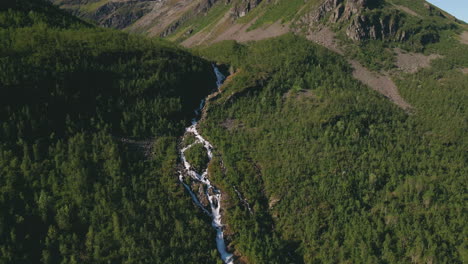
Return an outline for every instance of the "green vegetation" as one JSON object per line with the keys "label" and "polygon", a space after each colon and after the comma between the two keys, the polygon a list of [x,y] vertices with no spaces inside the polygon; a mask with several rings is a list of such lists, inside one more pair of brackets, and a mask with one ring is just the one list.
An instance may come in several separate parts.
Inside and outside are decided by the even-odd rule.
{"label": "green vegetation", "polygon": [[[236,23],[246,24],[255,20],[248,30],[253,30],[262,26],[274,23],[278,21],[284,24],[293,20],[298,17],[298,14],[303,14],[303,11],[309,10],[313,6],[315,6],[321,1],[313,0],[305,2],[301,0],[279,0],[277,1],[262,1],[258,6],[253,9],[243,17],[239,18]],[[298,12],[302,10],[302,12]]]}
{"label": "green vegetation", "polygon": [[243,65],[246,58],[249,55],[247,47],[232,40],[229,40],[214,44],[208,47],[204,47],[193,50],[195,51],[193,52],[201,56],[208,57],[208,56],[212,59],[224,63],[228,63],[232,66],[237,68]]}
{"label": "green vegetation", "polygon": [[[180,140],[201,99],[215,88],[215,77],[209,60],[223,63],[235,73],[222,88],[222,93],[208,101],[200,129],[215,148],[214,158],[209,165],[210,179],[223,193],[223,218],[230,247],[247,263],[462,263],[468,262],[466,194],[467,186],[467,126],[468,76],[460,70],[468,68],[467,46],[459,43],[456,37],[463,27],[424,7],[422,0],[406,5],[423,18],[397,13],[387,0],[384,9],[366,10],[372,21],[399,17],[400,29],[412,33],[404,42],[393,39],[364,41],[359,44],[347,42],[346,54],[375,70],[392,69],[394,57],[390,50],[395,47],[443,55],[431,67],[412,74],[402,74],[395,79],[402,95],[415,108],[410,115],[353,78],[351,68],[343,57],[293,34],[248,44],[226,41],[188,53],[167,42],[94,27],[65,13],[43,1],[17,0],[0,4],[0,217],[0,263],[220,263],[209,217],[196,207],[175,176],[178,144],[186,146],[195,142],[193,134]],[[290,21],[304,1],[266,1],[239,21],[261,14],[253,28],[279,20]],[[220,2],[203,17],[192,19],[194,31],[211,26],[230,6]],[[209,161],[202,144],[196,144],[186,152],[187,160],[201,173]],[[150,148],[143,150],[139,142],[149,142]],[[405,0],[393,0],[394,5],[405,4]],[[187,177],[186,184],[200,188]],[[176,35],[188,29],[188,21]],[[308,1],[306,8],[315,5],[317,1]]]}
{"label": "green vegetation", "polygon": [[185,147],[190,145],[194,143],[195,143],[196,139],[195,135],[191,133],[189,134],[183,138],[183,146]]}
{"label": "green vegetation", "polygon": [[54,28],[74,28],[81,27],[79,28],[90,27],[90,25],[74,17],[67,14],[66,12],[54,7],[48,3],[44,4],[44,1],[19,0],[9,1],[5,1],[0,4],[0,27],[4,29],[10,28],[27,27],[34,25],[38,26],[43,25]]}
{"label": "green vegetation", "polygon": [[395,57],[390,47],[393,46],[378,40],[371,40],[359,42],[357,43],[347,40],[345,36],[342,36],[343,43],[345,43],[345,54],[351,58],[356,59],[364,65],[369,69],[376,71],[383,70],[389,70],[395,67]]}
{"label": "green vegetation", "polygon": [[[197,209],[173,175],[177,159],[176,143],[199,101],[213,88],[215,79],[209,63],[159,40],[151,40],[114,31],[93,28],[44,2],[34,1],[9,1],[10,5],[0,11],[0,143],[0,263],[215,263],[218,259],[213,231],[206,216]],[[152,157],[146,157],[122,141],[137,137],[154,141]]]}
{"label": "green vegetation", "polygon": [[459,42],[455,32],[444,32],[440,42],[426,46],[427,52],[439,54],[445,57],[436,60],[431,63],[431,67],[422,70],[415,74],[407,74],[398,79],[398,86],[403,96],[412,102],[417,109],[418,118],[426,131],[424,136],[441,142],[448,147],[456,146],[460,144],[466,148],[467,141],[466,132],[467,116],[465,108],[468,97],[468,91],[467,86],[468,80],[468,76],[459,70],[468,67],[468,59],[467,46]]}
{"label": "green vegetation", "polygon": [[196,171],[201,174],[206,168],[209,161],[209,160],[206,149],[204,148],[203,144],[199,143],[200,144],[196,144],[186,151],[185,154],[188,162],[194,167],[195,171]]}
{"label": "green vegetation", "polygon": [[249,30],[252,30],[266,24],[270,24],[280,20],[281,23],[285,23],[293,19],[299,10],[304,4],[303,0],[282,0],[276,1],[267,5],[265,5],[265,9],[263,14],[253,23]]}
{"label": "green vegetation", "polygon": [[[467,100],[466,84],[468,80],[457,68],[468,64],[467,56],[455,57],[467,47],[460,46],[430,70],[403,78],[402,83],[408,81],[403,90],[409,101],[417,107],[415,115],[408,115],[389,101],[353,79],[350,74],[351,70],[340,57],[303,39],[292,36],[285,36],[273,40],[263,41],[240,47],[229,42],[217,44],[212,50],[206,49],[200,53],[227,63],[232,59],[240,70],[224,89],[223,95],[209,104],[207,119],[201,124],[205,137],[216,147],[225,167],[215,163],[209,168],[216,182],[229,196],[226,220],[232,233],[233,244],[250,263],[402,263],[415,262],[462,263],[467,260],[465,195],[468,172],[466,166],[466,112],[463,106]],[[252,215],[238,198],[233,186],[237,188],[253,209]],[[235,129],[228,129],[222,125],[227,119],[243,125]],[[444,78],[451,78],[441,87],[438,83]],[[231,53],[236,50],[241,51],[237,58]]]}
{"label": "green vegetation", "polygon": [[[395,59],[392,48],[401,48],[408,51],[425,53],[430,54],[430,49],[431,45],[441,42],[446,43],[446,38],[453,38],[452,36],[461,32],[459,26],[455,24],[448,24],[450,25],[440,24],[437,27],[437,22],[433,21],[420,23],[413,19],[406,19],[401,23],[405,25],[399,29],[399,32],[407,32],[411,36],[404,40],[389,39],[384,41],[379,39],[377,40],[364,40],[359,42],[351,41],[343,32],[339,32],[339,38],[345,48],[347,56],[359,61],[368,68],[374,70],[388,70],[394,67]],[[454,45],[445,45],[442,50],[452,47]],[[374,19],[379,19],[378,14]],[[432,52],[436,52],[434,49]]]}
{"label": "green vegetation", "polygon": [[[169,38],[172,40],[182,41],[189,36],[197,33],[202,30],[206,30],[209,31],[224,15],[232,6],[221,2],[217,2],[212,8],[211,7],[205,15],[196,16],[192,18],[185,21]],[[194,10],[191,10],[185,15],[189,17]],[[190,34],[185,34],[190,31]]]}
{"label": "green vegetation", "polygon": [[99,1],[89,3],[85,5],[80,6],[80,8],[81,10],[89,13],[94,12],[99,8],[103,6],[104,5],[110,1],[108,0],[97,0]]}
{"label": "green vegetation", "polygon": [[[431,45],[441,42],[446,43],[447,38],[452,38],[453,34],[458,34],[463,30],[463,26],[454,19],[448,17],[436,8],[429,8],[424,5],[425,1],[388,0],[379,2],[378,8],[374,7],[363,11],[361,16],[366,18],[365,26],[374,28],[375,39],[367,39],[365,38],[360,41],[353,41],[346,34],[346,30],[351,21],[344,21],[331,25],[336,32],[339,39],[345,51],[346,56],[359,61],[368,68],[376,71],[383,70],[389,70],[394,67],[395,59],[392,49],[397,48],[412,52],[431,53],[428,49]],[[451,48],[453,45],[445,45],[445,48]],[[328,18],[327,17],[322,20],[325,24]]]}

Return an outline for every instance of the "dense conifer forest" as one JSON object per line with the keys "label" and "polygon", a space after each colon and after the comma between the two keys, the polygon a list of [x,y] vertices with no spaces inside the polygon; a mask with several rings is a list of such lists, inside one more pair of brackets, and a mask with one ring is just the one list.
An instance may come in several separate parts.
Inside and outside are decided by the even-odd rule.
{"label": "dense conifer forest", "polygon": [[[0,10],[0,215],[0,263],[216,263],[217,257],[214,241],[214,233],[204,215],[195,208],[173,174],[177,157],[176,143],[198,102],[214,87],[214,76],[210,63],[159,40],[151,40],[112,30],[99,29],[72,17],[45,2],[33,1],[10,1],[11,5]],[[142,147],[131,143],[135,141],[155,142],[147,156]]]}
{"label": "dense conifer forest", "polygon": [[[339,56],[302,38],[290,35],[246,45],[226,42],[199,50],[201,54],[234,65],[234,78],[224,86],[222,95],[209,102],[207,120],[202,123],[202,132],[215,145],[222,162],[212,164],[211,173],[229,195],[226,220],[233,234],[233,242],[251,263],[463,263],[466,259],[466,237],[467,129],[466,124],[467,77],[458,68],[468,65],[466,47],[451,41],[451,51],[445,50],[446,58],[435,63],[432,68],[400,79],[402,91],[417,108],[417,113],[408,114],[379,94],[362,85],[351,77],[351,68]],[[238,197],[237,192],[241,193],[253,209],[253,214]],[[443,52],[443,45],[429,47]]]}
{"label": "dense conifer forest", "polygon": [[[210,218],[197,205],[178,180],[178,148],[197,142],[193,134],[182,137],[202,99],[217,89],[212,64],[217,63],[229,76],[218,92],[209,97],[203,110],[198,130],[213,146],[213,158],[210,163],[204,147],[197,143],[184,154],[196,171],[201,172],[208,166],[209,179],[223,194],[221,203],[225,240],[236,264],[253,263],[447,263],[460,264],[468,261],[467,227],[468,135],[466,105],[468,101],[468,46],[459,41],[460,27],[439,15],[423,25],[415,18],[406,19],[423,32],[406,42],[371,40],[358,43],[342,40],[348,49],[345,55],[373,70],[394,70],[394,56],[389,50],[396,48],[439,55],[429,66],[412,73],[393,74],[400,93],[412,106],[410,110],[401,109],[387,98],[353,78],[353,68],[344,57],[293,33],[266,40],[244,43],[225,41],[188,50],[168,41],[101,28],[72,16],[42,0],[14,0],[0,3],[0,263],[221,263]],[[280,1],[251,27],[255,29],[279,16],[289,17],[301,7],[302,1]],[[420,42],[430,32],[438,36],[437,41]],[[197,20],[198,26],[210,22],[208,16]],[[257,10],[241,19],[251,19]]]}

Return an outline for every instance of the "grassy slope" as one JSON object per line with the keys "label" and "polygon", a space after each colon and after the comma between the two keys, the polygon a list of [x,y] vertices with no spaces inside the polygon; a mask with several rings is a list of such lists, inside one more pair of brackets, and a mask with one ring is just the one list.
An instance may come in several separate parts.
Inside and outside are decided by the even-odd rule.
{"label": "grassy slope", "polygon": [[[252,30],[261,26],[279,21],[282,23],[285,23],[291,21],[299,11],[300,9],[304,7],[304,1],[299,0],[287,1],[276,1],[272,3],[265,5],[262,11],[262,13],[259,17],[252,25],[249,29]],[[309,1],[308,5],[310,5],[310,2],[317,2],[315,1]]]}
{"label": "grassy slope", "polygon": [[[218,21],[226,14],[232,6],[231,4],[226,5],[226,4],[221,2],[217,2],[205,15],[197,16],[187,20],[172,34],[169,37],[170,40],[181,42],[189,36],[184,35],[186,32],[191,31],[190,35],[195,34],[201,31],[208,31],[213,28]],[[187,15],[194,11],[190,10]]]}
{"label": "grassy slope", "polygon": [[80,6],[80,10],[85,12],[90,13],[94,12],[99,8],[109,2],[108,0],[100,0],[96,2],[92,2],[82,6]]}
{"label": "grassy slope", "polygon": [[[309,1],[305,4],[300,0],[290,1],[283,0],[279,1],[269,2],[263,1],[257,7],[253,9],[244,17],[236,19],[236,23],[242,24],[246,24],[255,19],[255,22],[250,26],[248,30],[252,30],[279,21],[282,23],[287,23],[297,18],[300,10],[307,10],[312,6],[318,5],[318,1]],[[216,24],[219,20],[225,16],[227,12],[235,6],[236,2],[226,4],[223,2],[218,2],[205,14],[201,14],[183,22],[179,29],[169,36],[169,39],[175,41],[180,42],[186,39],[188,36],[184,34],[190,30],[192,31],[190,35],[196,34],[197,32],[204,31],[210,31]],[[190,10],[187,14],[194,11]]]}

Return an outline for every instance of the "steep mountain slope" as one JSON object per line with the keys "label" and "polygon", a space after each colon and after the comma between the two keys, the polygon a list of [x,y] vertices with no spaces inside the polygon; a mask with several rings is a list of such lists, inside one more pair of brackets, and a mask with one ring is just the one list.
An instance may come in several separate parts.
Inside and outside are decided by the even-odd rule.
{"label": "steep mountain slope", "polygon": [[309,26],[320,24],[333,24],[337,28],[341,28],[351,40],[376,39],[382,39],[408,42],[412,45],[419,45],[438,40],[439,36],[438,31],[452,27],[447,21],[450,20],[454,23],[461,23],[454,18],[422,0],[413,1],[399,0],[382,0],[376,1],[354,0],[295,0],[291,1],[281,0],[271,1],[263,0],[221,0],[171,1],[167,0],[159,1],[111,0],[55,0],[53,2],[79,15],[96,21],[103,26],[122,28],[135,32],[146,33],[152,36],[170,36],[173,40],[181,41],[191,38],[195,38],[199,41],[189,41],[190,45],[219,41],[223,32],[228,32],[231,27],[246,25],[244,33],[251,30],[259,30],[276,31],[272,29],[268,30],[268,26],[277,23],[285,25],[290,30],[302,29],[305,24]]}
{"label": "steep mountain slope", "polygon": [[78,16],[95,22],[102,26],[122,29],[127,27],[153,9],[153,5],[159,1],[153,0],[145,0],[141,1],[133,0],[50,0],[55,4],[59,5],[63,8]]}
{"label": "steep mountain slope", "polygon": [[[211,42],[217,39],[223,39],[239,26],[248,25],[243,31],[247,28],[251,29],[283,19],[280,24],[284,23],[296,17],[298,11],[317,4],[315,0],[305,2],[301,0],[287,1],[237,0],[201,0],[189,1],[185,0],[173,1],[169,0],[157,1],[111,0],[50,0],[62,7],[78,15],[95,21],[104,26],[123,28],[132,32],[144,33],[153,36],[169,37],[180,42],[193,37],[187,44],[192,45]],[[272,30],[266,30],[271,33],[266,35],[270,37],[275,35]],[[219,37],[223,32],[225,37]]]}
{"label": "steep mountain slope", "polygon": [[[423,2],[383,2],[376,6],[367,6],[365,1],[327,1],[296,22],[295,32],[341,55],[337,57],[301,39],[290,36],[244,45],[232,42],[223,42],[198,50],[205,56],[231,65],[236,73],[224,87],[222,94],[209,102],[205,121],[202,125],[203,133],[218,149],[220,160],[212,165],[211,175],[228,194],[226,218],[240,263],[320,263],[324,262],[351,263],[426,263],[430,262],[463,263],[467,259],[464,222],[467,218],[463,200],[466,193],[467,158],[466,111],[468,77],[464,72],[468,65],[468,49],[462,37],[467,27]],[[352,79],[351,75],[390,99],[406,112],[396,108]]]}
{"label": "steep mountain slope", "polygon": [[[174,43],[95,28],[48,6],[46,14],[27,13],[36,6],[1,13],[0,93],[2,119],[0,157],[2,173],[1,206],[8,212],[0,217],[2,262],[100,262],[219,263],[209,219],[199,208],[212,206],[205,198],[219,194],[190,179],[176,185],[176,150],[196,142],[192,134],[179,141],[195,107],[215,84],[209,61],[217,61],[231,74],[221,88],[207,99],[197,130],[211,143],[212,160],[200,144],[185,152],[191,168],[201,173],[208,166],[208,178],[222,193],[221,207],[228,252],[233,254],[235,263],[467,263],[466,223],[467,157],[468,46],[466,42],[467,26],[421,0],[307,0],[196,0],[192,1],[66,0],[54,2],[102,25],[155,37],[160,36],[194,49],[189,52],[172,47]],[[193,204],[183,187],[192,188]],[[138,145],[154,145],[142,152]]]}
{"label": "steep mountain slope", "polygon": [[[95,28],[44,2],[23,0],[3,2],[0,11],[0,263],[216,263],[218,258],[214,239],[215,233],[209,225],[209,219],[195,208],[174,175],[177,158],[176,148],[177,140],[199,102],[216,84],[211,64],[163,41],[150,40],[120,32]],[[133,142],[146,141],[147,151]]]}
{"label": "steep mountain slope", "polygon": [[403,95],[416,110],[410,115],[352,78],[352,69],[341,56],[332,53],[301,38],[288,35],[279,38],[243,45],[230,42],[225,42],[200,50],[201,54],[232,65],[237,73],[224,85],[220,95],[209,101],[205,120],[201,125],[202,133],[215,147],[219,159],[211,164],[210,177],[227,193],[225,218],[229,228],[230,238],[242,263],[466,263],[466,220],[465,200],[467,184],[467,116],[465,108],[468,97],[468,76],[459,70],[468,66],[467,47],[453,38],[443,44],[426,47],[443,53],[445,57],[434,62],[432,67],[413,74],[402,74],[397,83]]}
{"label": "steep mountain slope", "polygon": [[[423,66],[429,66],[431,59],[438,58],[441,54],[427,54],[428,58],[417,54],[406,54],[400,50],[408,52],[425,52],[425,45],[439,42],[441,37],[455,33],[459,34],[468,29],[466,25],[424,1],[386,0],[373,1],[355,0],[262,1],[258,0],[206,1],[159,1],[153,5],[152,10],[142,17],[134,20],[127,30],[154,36],[162,36],[188,47],[211,44],[226,40],[233,40],[244,42],[274,37],[290,32],[304,36],[313,41],[345,56],[349,63],[353,65],[355,78],[382,94],[407,111],[412,111],[411,105],[402,98],[389,70],[396,68],[414,72]],[[83,9],[91,3],[77,5]],[[135,7],[130,1],[125,3]]]}

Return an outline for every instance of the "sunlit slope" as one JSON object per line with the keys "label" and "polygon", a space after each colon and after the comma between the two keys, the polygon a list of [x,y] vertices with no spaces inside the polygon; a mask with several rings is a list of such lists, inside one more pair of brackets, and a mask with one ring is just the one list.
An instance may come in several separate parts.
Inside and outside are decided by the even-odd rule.
{"label": "sunlit slope", "polygon": [[248,263],[319,263],[323,262],[352,263],[414,263],[434,262],[463,263],[466,259],[464,198],[466,190],[466,110],[468,76],[459,69],[468,66],[468,58],[460,53],[467,48],[454,39],[450,44],[454,52],[415,75],[409,74],[402,79],[403,93],[416,109],[414,113],[408,114],[377,93],[364,86],[352,77],[352,68],[339,56],[306,40],[288,35],[280,38],[243,45],[232,42],[223,42],[199,51],[204,55],[232,65],[233,75],[222,88],[222,93],[208,103],[207,118],[202,124],[202,133],[217,149],[221,162],[213,164],[211,169],[212,177],[228,194],[226,222],[238,254]]}
{"label": "sunlit slope", "polygon": [[[166,37],[189,46],[213,43],[230,38],[243,41],[261,39],[279,35],[292,31],[303,34],[312,29],[326,25],[342,33],[352,40],[378,39],[387,41],[406,42],[411,46],[437,41],[440,37],[439,31],[450,29],[462,22],[424,1],[390,0],[369,1],[347,0],[334,1],[330,0],[279,0],[275,1],[255,0],[210,1],[202,0],[190,1],[186,0],[170,1],[113,1],[109,0],[89,1],[76,1],[58,0],[53,2],[75,14],[94,21],[103,26],[129,30],[133,32]],[[256,37],[248,35],[253,31]]]}

